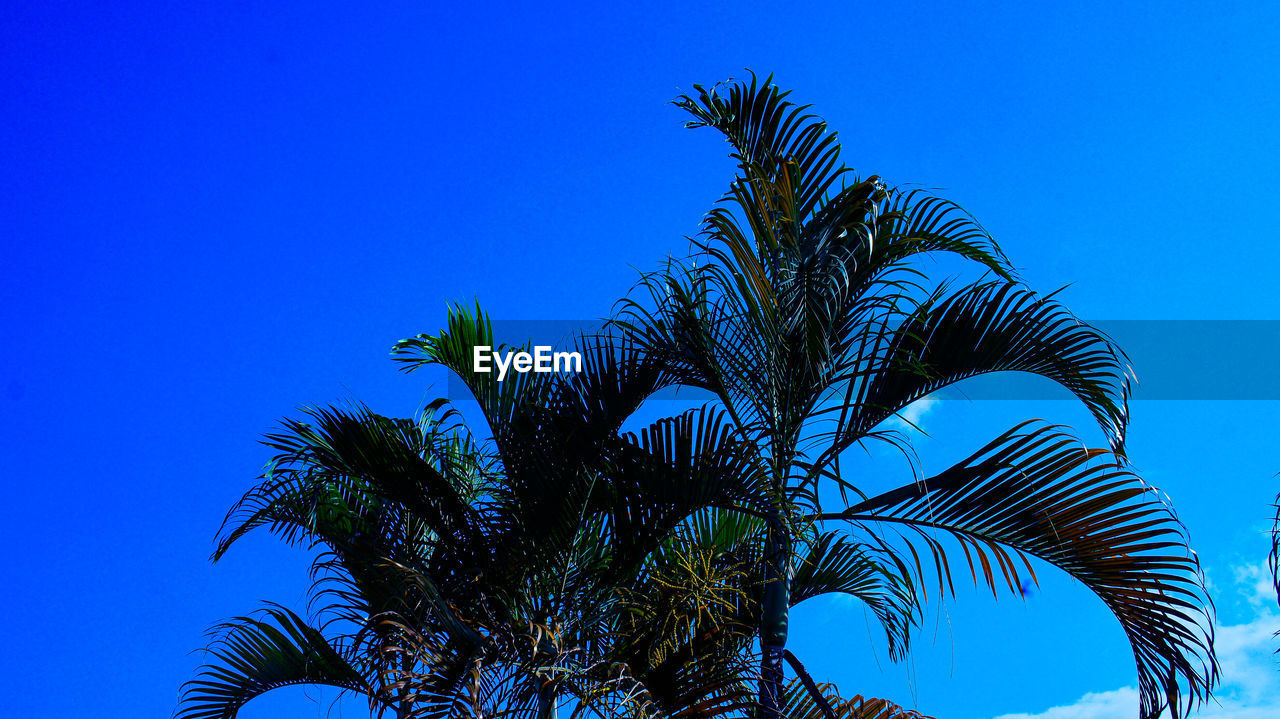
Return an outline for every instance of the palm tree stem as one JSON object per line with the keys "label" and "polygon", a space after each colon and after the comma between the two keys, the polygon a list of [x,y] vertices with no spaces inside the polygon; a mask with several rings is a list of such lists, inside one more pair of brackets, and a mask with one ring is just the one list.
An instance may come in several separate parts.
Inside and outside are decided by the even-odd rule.
{"label": "palm tree stem", "polygon": [[546,681],[539,687],[538,694],[538,719],[556,719],[557,713],[557,708],[555,682],[551,681]]}
{"label": "palm tree stem", "polygon": [[762,644],[761,673],[759,696],[763,719],[782,719],[782,688],[784,677],[783,658],[785,650],[781,645]]}
{"label": "palm tree stem", "polygon": [[783,659],[788,632],[790,580],[791,547],[781,522],[774,517],[766,550],[766,580],[761,627],[761,667],[759,697],[763,719],[781,719],[781,713],[784,673]]}

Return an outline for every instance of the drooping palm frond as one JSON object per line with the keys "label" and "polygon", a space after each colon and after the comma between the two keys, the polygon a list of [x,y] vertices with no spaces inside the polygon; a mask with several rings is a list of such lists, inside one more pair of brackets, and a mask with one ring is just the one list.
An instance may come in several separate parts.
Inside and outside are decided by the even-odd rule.
{"label": "drooping palm frond", "polygon": [[606,509],[612,516],[617,539],[626,542],[625,537],[640,537],[655,533],[654,527],[673,527],[697,510],[715,506],[749,512],[759,512],[763,502],[761,480],[763,470],[753,445],[738,438],[723,411],[710,405],[661,420],[638,432],[625,435],[615,454],[609,490],[612,494]]}
{"label": "drooping palm frond", "polygon": [[[1280,496],[1277,496],[1275,507],[1275,517],[1270,535],[1271,539],[1271,549],[1268,559],[1268,563],[1278,604],[1280,604]],[[1276,636],[1280,636],[1279,630]]]}
{"label": "drooping palm frond", "polygon": [[728,323],[744,314],[727,305],[726,300],[712,296],[707,282],[694,269],[672,261],[665,270],[643,275],[637,287],[649,297],[627,297],[620,301],[612,325],[643,353],[662,365],[674,384],[708,391],[719,401],[740,429],[752,425],[755,417],[765,413],[763,396],[757,393],[754,384],[768,379],[758,370],[768,363],[768,350],[758,334]]}
{"label": "drooping palm frond", "polygon": [[753,74],[750,83],[730,83],[707,88],[695,84],[698,97],[682,96],[673,103],[693,115],[688,127],[709,126],[721,131],[734,148],[731,157],[739,162],[741,167],[778,171],[789,165],[795,170],[794,218],[797,224],[813,212],[824,196],[847,171],[839,162],[839,144],[822,119],[808,112],[809,106],[798,106],[786,100],[788,92],[782,91],[768,78],[761,84]]}
{"label": "drooping palm frond", "polygon": [[[306,420],[284,419],[282,430],[267,435],[263,443],[277,451],[262,482],[249,491],[226,516],[214,558],[220,558],[236,540],[258,527],[267,526],[291,543],[307,537],[349,538],[359,532],[363,521],[365,534],[378,531],[369,522],[393,520],[390,514],[403,507],[428,524],[436,536],[461,541],[476,538],[477,515],[470,503],[484,481],[488,463],[466,436],[440,418],[427,413],[420,422],[379,416],[360,404],[349,408],[312,408],[305,410]],[[330,528],[329,521],[344,522]]]}
{"label": "drooping palm frond", "polygon": [[920,553],[932,559],[941,591],[952,584],[952,570],[938,534],[949,535],[963,550],[974,579],[995,588],[1002,583],[1015,593],[1021,584],[1019,565],[1032,569],[1020,553],[1032,554],[1070,573],[1102,599],[1124,628],[1137,664],[1143,719],[1152,719],[1167,707],[1176,717],[1207,696],[1217,677],[1218,665],[1213,651],[1212,604],[1206,593],[1198,559],[1188,548],[1187,536],[1166,498],[1123,467],[1109,451],[1085,449],[1076,439],[1051,426],[1029,423],[1016,427],[970,457],[938,475],[871,498],[827,518],[851,521],[859,530],[883,537],[882,523],[898,527],[910,547],[917,573],[923,575],[929,563],[919,560]]}
{"label": "drooping palm frond", "polygon": [[918,615],[919,609],[909,575],[898,570],[897,564],[878,546],[857,542],[836,532],[824,531],[808,542],[808,552],[799,556],[792,580],[790,602],[794,606],[814,597],[830,594],[845,594],[861,600],[880,622],[885,632],[891,655],[899,659],[904,657],[907,650],[911,625]]}
{"label": "drooping palm frond", "polygon": [[423,334],[397,342],[392,351],[392,359],[401,363],[403,371],[410,372],[431,365],[441,366],[450,371],[463,383],[480,406],[495,441],[500,447],[505,440],[505,430],[542,404],[553,385],[553,374],[531,372],[523,373],[510,372],[500,382],[497,371],[475,372],[475,349],[486,346],[492,351],[522,351],[528,347],[510,347],[497,341],[489,315],[478,305],[473,309],[460,306],[451,306],[447,314],[446,327],[434,334]]}
{"label": "drooping palm frond", "polygon": [[1071,391],[1091,412],[1117,452],[1123,452],[1124,429],[1128,419],[1128,359],[1105,334],[1078,320],[1063,306],[1020,285],[1007,283],[982,283],[924,301],[899,323],[872,335],[860,373],[866,378],[852,383],[842,410],[844,438],[836,445],[840,448],[913,402],[941,388],[967,378],[995,372],[1026,372],[1050,379]]}
{"label": "drooping palm frond", "polygon": [[326,685],[363,695],[369,699],[371,709],[378,711],[390,708],[373,681],[327,640],[321,633],[291,611],[276,604],[262,610],[262,617],[239,617],[214,628],[214,643],[206,650],[213,660],[201,668],[196,677],[185,685],[177,719],[233,719],[244,704],[268,691],[287,686],[310,684]]}
{"label": "drooping palm frond", "polygon": [[932,719],[913,710],[905,709],[887,700],[856,695],[846,700],[840,696],[835,686],[830,684],[815,684],[809,688],[802,679],[791,680],[786,690],[784,715],[790,719]]}
{"label": "drooping palm frond", "polygon": [[[887,188],[871,198],[879,201],[861,214],[836,215],[813,228],[834,227],[843,229],[849,238],[845,243],[850,249],[850,294],[865,293],[871,286],[873,279],[901,266],[903,262],[925,253],[946,252],[970,260],[1004,281],[1016,280],[1013,267],[1001,248],[976,219],[956,203],[921,189]],[[841,207],[838,196],[832,203],[833,210]]]}
{"label": "drooping palm frond", "polygon": [[590,433],[600,443],[617,434],[625,422],[642,404],[656,393],[671,386],[673,380],[666,363],[611,327],[607,327],[602,332],[578,334],[572,348],[583,356],[583,370],[563,376],[550,403],[558,412],[570,415],[579,423],[579,430]]}

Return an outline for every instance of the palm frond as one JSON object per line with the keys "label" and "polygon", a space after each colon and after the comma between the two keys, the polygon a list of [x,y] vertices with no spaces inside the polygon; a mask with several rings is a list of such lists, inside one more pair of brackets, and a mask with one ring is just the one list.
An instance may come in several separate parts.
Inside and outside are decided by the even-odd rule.
{"label": "palm frond", "polygon": [[510,347],[497,341],[489,316],[478,304],[473,310],[460,306],[450,306],[445,327],[436,334],[423,334],[397,342],[392,351],[392,359],[401,363],[404,372],[411,372],[426,366],[437,365],[449,370],[463,383],[479,404],[495,440],[501,444],[505,428],[529,410],[542,404],[552,386],[552,374],[532,372],[510,372],[500,381],[498,371],[475,372],[475,360],[477,348],[488,347],[490,351],[527,351],[528,347]]}
{"label": "palm frond", "polygon": [[639,432],[627,435],[613,456],[610,482],[600,485],[595,501],[609,520],[610,545],[614,553],[616,570],[627,572],[635,568],[690,516],[711,507],[749,513],[762,511],[762,469],[753,445],[739,440],[723,411],[710,406],[661,420]]}
{"label": "palm frond", "polygon": [[694,118],[687,127],[710,126],[722,132],[733,147],[732,157],[744,168],[757,168],[766,174],[794,169],[794,220],[797,224],[810,214],[828,191],[847,170],[839,162],[840,147],[834,133],[829,133],[825,121],[808,111],[809,106],[798,106],[786,99],[790,91],[782,91],[767,77],[762,84],[753,74],[750,83],[732,81],[707,88],[695,84],[697,96],[685,95],[675,99],[674,104],[690,113]]}
{"label": "palm frond", "polygon": [[1070,573],[1101,598],[1123,626],[1137,664],[1143,719],[1152,719],[1167,707],[1176,715],[1206,698],[1219,675],[1212,634],[1213,606],[1206,593],[1198,559],[1190,549],[1187,534],[1165,497],[1120,465],[1109,451],[1085,449],[1076,439],[1051,426],[1028,423],[1012,429],[970,457],[937,476],[868,499],[830,518],[846,519],[874,535],[876,522],[902,527],[920,574],[924,571],[918,552],[933,556],[939,583],[952,581],[944,544],[935,535],[949,535],[961,545],[974,579],[995,588],[1002,583],[1016,593],[1021,583],[1018,563],[1031,570],[1024,557],[1020,563],[1004,548],[1036,556]]}
{"label": "palm frond", "polygon": [[266,692],[281,687],[306,684],[322,684],[361,694],[369,698],[371,709],[387,708],[374,685],[316,629],[292,612],[275,604],[262,610],[262,618],[238,617],[215,628],[216,640],[206,651],[212,658],[184,688],[181,703],[176,714],[177,719],[233,719],[247,702]]}
{"label": "palm frond", "polygon": [[1124,433],[1128,419],[1128,358],[1105,334],[1080,321],[1058,303],[1013,283],[991,282],[968,286],[948,295],[939,295],[924,302],[900,323],[888,325],[873,340],[873,351],[866,354],[852,404],[858,411],[849,414],[841,448],[914,401],[955,382],[978,375],[1006,371],[1027,372],[1053,380],[1073,393],[1092,413],[1116,452],[1123,453]]}
{"label": "palm frond", "polygon": [[1277,598],[1277,602],[1280,603],[1280,496],[1277,496],[1275,507],[1275,517],[1271,534],[1271,550],[1268,560],[1268,564]]}
{"label": "palm frond", "polygon": [[661,357],[645,351],[640,345],[611,326],[598,333],[579,335],[573,348],[583,356],[582,371],[567,375],[550,404],[557,407],[559,412],[570,412],[579,430],[593,432],[599,439],[615,434],[629,417],[653,394],[671,385],[673,379]]}
{"label": "palm frond", "polygon": [[910,578],[905,572],[894,571],[898,567],[879,547],[853,541],[836,532],[820,532],[813,541],[808,542],[808,552],[800,556],[792,579],[790,600],[792,607],[817,596],[835,593],[848,595],[863,601],[880,622],[886,634],[892,656],[898,659],[904,658],[908,646],[909,630],[919,611]]}
{"label": "palm frond", "polygon": [[309,421],[285,419],[281,431],[267,435],[263,443],[278,451],[261,483],[252,489],[230,510],[222,526],[214,558],[222,557],[234,542],[257,527],[267,526],[287,541],[296,542],[305,537],[344,541],[360,534],[372,536],[381,534],[379,522],[404,521],[403,508],[425,522],[438,537],[448,537],[456,541],[476,538],[478,517],[470,502],[482,485],[486,461],[465,437],[440,433],[437,424],[383,417],[358,404],[350,410],[338,408],[312,408],[305,411]]}
{"label": "palm frond", "polygon": [[821,702],[814,696],[814,692],[799,679],[791,681],[786,688],[783,715],[791,719],[932,719],[913,710],[905,709],[887,700],[856,695],[846,700],[840,696],[835,686],[831,684],[818,684],[814,686],[822,698]]}

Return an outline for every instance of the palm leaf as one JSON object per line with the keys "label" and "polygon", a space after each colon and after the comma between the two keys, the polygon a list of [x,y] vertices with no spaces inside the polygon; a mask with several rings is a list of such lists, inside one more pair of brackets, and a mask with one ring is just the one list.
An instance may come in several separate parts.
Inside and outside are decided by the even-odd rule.
{"label": "palm leaf", "polygon": [[1273,584],[1277,597],[1277,602],[1280,603],[1280,496],[1278,496],[1274,507],[1275,513],[1273,528],[1271,532],[1271,551],[1267,560],[1272,577]]}
{"label": "palm leaf", "polygon": [[1109,451],[1084,449],[1077,440],[1053,427],[1029,423],[1016,427],[970,457],[937,476],[873,497],[827,519],[846,519],[870,533],[881,522],[903,527],[919,572],[923,572],[917,547],[934,558],[940,581],[952,582],[945,550],[935,533],[950,535],[962,546],[973,578],[994,588],[1002,582],[1015,592],[1021,583],[1018,564],[1005,548],[1037,556],[1068,572],[1099,596],[1119,620],[1129,640],[1137,666],[1143,719],[1152,719],[1167,707],[1175,714],[1206,698],[1217,677],[1218,667],[1213,648],[1212,604],[1205,592],[1198,559],[1189,548],[1187,534],[1164,497],[1118,463]]}
{"label": "palm leaf", "polygon": [[905,573],[891,571],[896,565],[880,548],[853,541],[834,532],[821,532],[808,546],[807,554],[802,554],[792,579],[790,601],[792,606],[821,595],[836,593],[852,596],[864,602],[880,621],[888,639],[891,655],[899,659],[905,657],[910,627],[917,614],[918,609],[910,579]]}
{"label": "palm leaf", "polygon": [[837,450],[850,445],[857,438],[912,402],[953,383],[982,374],[1005,371],[1027,372],[1048,378],[1068,389],[1087,406],[1117,452],[1123,452],[1124,432],[1128,417],[1128,359],[1105,334],[1078,320],[1060,304],[1016,284],[993,282],[968,286],[947,296],[937,296],[923,303],[902,322],[888,327],[873,338],[872,348],[859,372],[864,378],[851,385],[851,396],[844,406],[858,409],[855,413],[845,409],[845,436],[837,445]]}
{"label": "palm leaf", "polygon": [[[802,680],[791,680],[786,689],[783,715],[791,719],[932,719],[913,710],[905,709],[887,700],[856,695],[847,700],[842,698],[833,684],[815,684],[811,690]],[[814,688],[822,698],[821,702],[814,696]]]}
{"label": "palm leaf", "polygon": [[265,618],[238,617],[214,629],[217,638],[207,651],[213,660],[202,667],[195,678],[185,685],[176,719],[233,719],[247,702],[268,691],[281,687],[306,684],[328,685],[368,696],[372,708],[385,705],[372,684],[336,649],[320,633],[291,611],[275,604],[261,611]]}
{"label": "palm leaf", "polygon": [[441,433],[440,426],[426,418],[421,422],[383,417],[358,404],[352,409],[312,408],[305,411],[310,422],[286,418],[281,431],[267,435],[263,443],[278,451],[261,483],[253,488],[229,511],[213,558],[220,558],[235,541],[258,526],[269,526],[290,543],[308,535],[324,537],[326,516],[347,523],[331,528],[330,537],[351,537],[357,528],[349,523],[372,520],[371,513],[405,507],[429,525],[437,535],[460,540],[475,538],[477,516],[468,501],[478,490],[485,461],[465,438]]}
{"label": "palm leaf", "polygon": [[593,501],[609,519],[610,548],[614,555],[615,571],[634,572],[636,567],[686,520],[702,510],[713,507],[757,514],[761,513],[761,467],[753,445],[738,440],[722,411],[709,406],[656,422],[640,432],[623,436],[623,443],[613,454],[610,482],[600,484]]}
{"label": "palm leaf", "polygon": [[709,126],[721,131],[734,148],[733,156],[743,168],[760,168],[766,171],[785,168],[788,164],[794,168],[794,189],[796,210],[792,215],[797,224],[810,214],[827,192],[847,170],[839,162],[840,145],[821,118],[807,112],[809,106],[798,106],[785,99],[789,92],[780,90],[768,77],[762,84],[753,74],[750,83],[730,82],[708,88],[696,85],[697,97],[683,95],[673,103],[695,117],[686,125],[692,127]]}
{"label": "palm leaf", "polygon": [[501,444],[504,440],[504,429],[527,411],[542,404],[551,388],[552,374],[510,372],[499,382],[497,369],[484,373],[475,371],[474,363],[476,348],[489,347],[491,351],[527,351],[528,347],[513,348],[497,342],[489,317],[478,304],[473,310],[460,306],[449,307],[446,326],[436,334],[423,334],[399,341],[392,349],[392,359],[401,363],[405,373],[427,366],[436,365],[444,367],[459,378],[479,404],[495,440]]}
{"label": "palm leaf", "polygon": [[569,413],[578,424],[577,430],[591,432],[600,439],[616,434],[627,419],[653,394],[671,385],[672,378],[664,362],[621,333],[608,330],[599,333],[579,335],[573,348],[583,356],[582,371],[565,375],[552,402],[560,412]]}

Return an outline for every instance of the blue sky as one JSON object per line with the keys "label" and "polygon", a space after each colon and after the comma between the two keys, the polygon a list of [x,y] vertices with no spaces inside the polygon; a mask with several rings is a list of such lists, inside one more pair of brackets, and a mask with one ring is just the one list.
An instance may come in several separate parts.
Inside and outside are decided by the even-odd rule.
{"label": "blue sky", "polygon": [[[4,703],[15,716],[45,716],[90,706],[101,717],[169,714],[208,626],[268,599],[301,602],[306,558],[264,537],[248,541],[216,568],[206,561],[218,522],[268,458],[254,439],[299,405],[359,397],[386,414],[411,414],[432,391],[422,377],[400,375],[386,357],[394,340],[440,326],[446,301],[480,300],[499,319],[586,319],[605,315],[642,269],[681,252],[732,171],[717,137],[684,129],[671,97],[750,69],[774,74],[841,132],[847,161],[863,174],[939,188],[982,220],[1035,288],[1054,290],[1082,317],[1101,320],[1278,319],[1277,243],[1280,10],[1249,4],[1064,3],[1057,7],[814,3],[790,10],[753,2],[613,8],[394,3],[368,9],[240,2],[166,6],[9,2],[0,9],[0,441],[9,511],[0,529],[0,667],[7,678]],[[889,665],[858,610],[833,601],[803,606],[792,646],[816,675],[950,719],[1104,719],[1137,716],[1132,663],[1118,626],[1079,584],[1045,570],[1040,594],[996,604],[975,590],[933,611],[910,664]],[[1279,714],[1280,678],[1266,639],[1280,617],[1256,592],[1270,502],[1279,488],[1278,396],[1253,401],[1141,399],[1133,407],[1130,458],[1146,478],[1169,493],[1188,526],[1216,591],[1227,670],[1221,703],[1200,716],[1245,719]],[[1070,401],[946,401],[920,408],[925,469],[964,456],[1019,419],[1037,416],[1074,425],[1091,442],[1102,438]],[[1274,381],[1276,357],[1174,346],[1145,360],[1152,372]],[[249,706],[243,717],[313,717],[325,710],[299,690]],[[899,462],[873,455],[864,471],[886,485],[907,475]]]}

